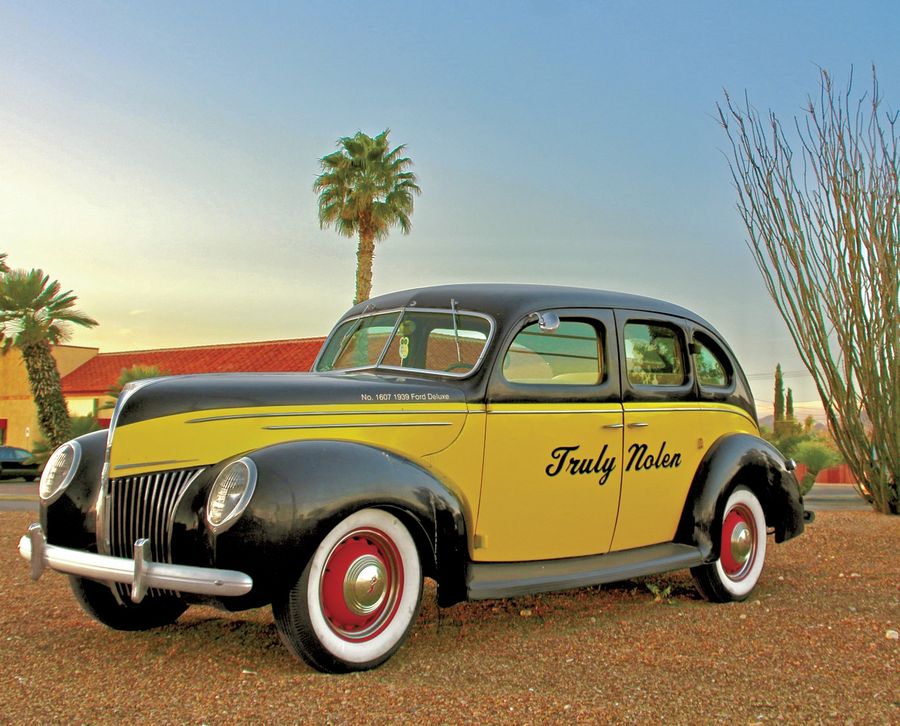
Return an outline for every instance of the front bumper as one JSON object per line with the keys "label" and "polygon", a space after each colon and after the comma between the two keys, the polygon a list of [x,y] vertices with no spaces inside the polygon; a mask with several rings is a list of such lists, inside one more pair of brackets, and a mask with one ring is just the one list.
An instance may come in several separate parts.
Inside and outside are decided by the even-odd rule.
{"label": "front bumper", "polygon": [[95,580],[123,583],[131,586],[131,600],[139,604],[150,588],[155,588],[220,597],[231,597],[248,594],[254,583],[250,576],[238,571],[155,562],[149,559],[149,539],[138,539],[134,545],[134,559],[109,556],[47,544],[41,525],[34,523],[20,540],[19,551],[22,557],[31,562],[31,578],[36,581],[46,568]]}

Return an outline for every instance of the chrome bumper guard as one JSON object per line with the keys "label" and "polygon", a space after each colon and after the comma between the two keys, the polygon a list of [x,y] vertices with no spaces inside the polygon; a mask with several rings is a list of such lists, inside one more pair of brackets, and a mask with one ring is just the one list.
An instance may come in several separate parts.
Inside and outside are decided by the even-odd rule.
{"label": "chrome bumper guard", "polygon": [[60,572],[102,581],[123,583],[131,586],[131,601],[140,603],[150,588],[155,588],[213,596],[239,596],[250,592],[253,583],[251,577],[238,571],[154,562],[149,559],[150,552],[149,539],[138,539],[134,545],[134,559],[114,557],[47,544],[41,525],[35,522],[20,540],[18,549],[22,557],[31,562],[31,580],[37,580],[47,567]]}

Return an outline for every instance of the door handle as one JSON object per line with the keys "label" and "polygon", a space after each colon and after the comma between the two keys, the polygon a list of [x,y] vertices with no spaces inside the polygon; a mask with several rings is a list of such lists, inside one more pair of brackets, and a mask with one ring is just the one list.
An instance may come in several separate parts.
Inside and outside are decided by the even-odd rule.
{"label": "door handle", "polygon": [[620,423],[615,423],[617,424],[610,424],[604,425],[605,430],[606,429],[620,429],[624,428],[624,424]]}
{"label": "door handle", "polygon": [[633,423],[629,423],[628,426],[630,428],[642,428],[647,427],[650,425],[648,423],[644,422],[635,422]]}

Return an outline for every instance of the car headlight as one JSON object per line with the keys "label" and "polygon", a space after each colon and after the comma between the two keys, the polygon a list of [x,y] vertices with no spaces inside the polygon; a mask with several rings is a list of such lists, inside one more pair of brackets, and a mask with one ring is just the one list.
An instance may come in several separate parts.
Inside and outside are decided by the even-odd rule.
{"label": "car headlight", "polygon": [[81,445],[76,441],[70,441],[56,449],[47,462],[42,474],[39,489],[40,497],[46,505],[56,500],[71,482],[78,468],[81,457]]}
{"label": "car headlight", "polygon": [[224,467],[213,484],[209,494],[206,511],[206,520],[211,530],[216,534],[224,532],[240,517],[248,504],[254,492],[257,478],[257,470],[253,461],[247,458],[242,458]]}

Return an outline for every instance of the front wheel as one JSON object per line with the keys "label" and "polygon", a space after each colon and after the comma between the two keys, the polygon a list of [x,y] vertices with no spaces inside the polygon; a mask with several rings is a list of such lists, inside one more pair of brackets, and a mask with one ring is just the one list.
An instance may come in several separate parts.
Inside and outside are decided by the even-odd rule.
{"label": "front wheel", "polygon": [[136,631],[160,627],[174,623],[187,607],[185,603],[172,596],[147,597],[138,604],[130,602],[118,602],[107,584],[75,576],[70,576],[70,585],[77,600],[85,612],[96,620],[109,627],[117,630]]}
{"label": "front wheel", "polygon": [[401,521],[383,509],[363,509],[345,518],[322,540],[297,581],[283,598],[273,603],[273,613],[280,638],[289,650],[315,668],[325,672],[348,672],[374,668],[388,659],[404,641],[418,613],[422,592],[422,570],[415,542]]}
{"label": "front wheel", "polygon": [[758,499],[750,489],[739,485],[731,494],[726,503],[723,514],[719,559],[712,563],[692,568],[691,572],[695,585],[702,596],[709,601],[718,602],[741,601],[747,598],[757,583],[763,569],[766,547],[766,526],[764,513]]}

